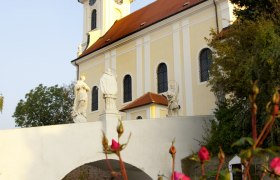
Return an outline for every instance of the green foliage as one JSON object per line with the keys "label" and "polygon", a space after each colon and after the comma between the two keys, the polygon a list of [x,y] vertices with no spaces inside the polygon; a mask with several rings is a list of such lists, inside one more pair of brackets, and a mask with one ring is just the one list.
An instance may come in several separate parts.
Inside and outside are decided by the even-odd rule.
{"label": "green foliage", "polygon": [[235,15],[240,19],[247,19],[254,20],[261,16],[265,16],[271,19],[273,19],[277,20],[278,16],[279,18],[280,1],[278,0],[229,0],[232,2],[230,3],[236,4],[234,5],[238,7],[234,10]]}
{"label": "green foliage", "polygon": [[252,138],[248,137],[243,137],[241,138],[232,144],[232,147],[236,146],[240,146],[248,144],[247,143],[252,146],[254,142]]}
{"label": "green foliage", "polygon": [[236,103],[235,105],[231,105],[225,102],[220,104],[219,104],[217,108],[214,113],[216,118],[211,121],[211,127],[209,131],[209,134],[204,137],[204,142],[207,146],[207,147],[214,155],[218,153],[219,149],[218,147],[220,146],[226,154],[237,154],[242,147],[231,147],[233,142],[238,140],[242,137],[249,136],[250,132],[248,126],[250,125],[247,121],[243,121],[241,117],[247,116],[247,112],[244,107],[239,105],[243,103]]}
{"label": "green foliage", "polygon": [[43,86],[41,83],[40,85],[25,95],[25,100],[20,100],[13,115],[15,119],[16,125],[22,127],[29,127],[49,125],[62,124],[69,123],[73,122],[71,115],[72,107],[74,99],[73,89],[73,85],[65,87],[60,87],[57,85],[49,87]]}
{"label": "green foliage", "polygon": [[219,179],[222,180],[230,180],[230,172],[228,170],[224,170],[222,171],[221,171]]}
{"label": "green foliage", "polygon": [[[213,92],[216,94],[227,94],[226,110],[222,105],[218,107],[216,114],[224,114],[224,117],[216,117],[218,122],[218,123],[211,125],[217,129],[225,129],[228,127],[218,127],[223,125],[231,128],[235,127],[235,131],[240,132],[236,134],[239,138],[250,136],[250,132],[251,128],[249,124],[250,122],[250,106],[248,98],[251,91],[252,81],[257,79],[260,92],[256,100],[258,106],[257,121],[257,127],[259,131],[264,124],[267,115],[266,110],[266,106],[275,90],[275,87],[279,87],[280,81],[280,35],[279,28],[273,21],[260,17],[258,20],[252,21],[247,20],[237,21],[221,35],[212,31],[212,37],[209,41],[209,46],[214,49],[213,62],[210,73],[211,77],[209,83]],[[264,144],[268,145],[280,144],[279,140],[280,132],[279,128],[273,128],[270,136]],[[224,118],[230,122],[227,123],[220,123]],[[232,143],[237,139],[226,139]],[[279,127],[279,122],[277,122],[275,126]],[[225,112],[229,113],[231,114],[225,114]],[[241,116],[237,114],[239,114],[244,114]]]}
{"label": "green foliage", "polygon": [[4,98],[1,94],[0,97],[0,111],[1,113],[3,109],[4,99]]}
{"label": "green foliage", "polygon": [[261,90],[261,95],[265,96],[265,99],[262,98],[267,104],[274,90],[274,88],[278,86],[280,81],[280,72],[278,71],[280,67],[280,37],[275,26],[272,22],[264,20],[260,20],[256,22],[248,21],[242,23],[238,22],[234,23],[223,35],[222,39],[213,31],[211,40],[209,40],[209,46],[215,49],[214,56],[214,60],[212,66],[210,84],[214,87],[211,89],[215,92],[222,91],[227,94],[233,94],[235,97],[243,99],[248,97],[250,90],[252,80],[258,79],[258,85]]}

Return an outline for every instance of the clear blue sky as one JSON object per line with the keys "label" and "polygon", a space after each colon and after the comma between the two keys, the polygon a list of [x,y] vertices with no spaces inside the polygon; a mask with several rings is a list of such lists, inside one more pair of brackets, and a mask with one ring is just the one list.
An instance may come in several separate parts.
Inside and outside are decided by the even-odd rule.
{"label": "clear blue sky", "polygon": [[[4,108],[2,114],[0,114],[0,129],[7,129],[15,127],[14,119],[11,117],[15,110],[15,108],[20,99],[24,99],[25,94],[40,84],[40,83],[47,86],[69,84],[76,79],[76,69],[71,65],[70,61],[76,58],[78,44],[82,41],[83,13],[82,5],[76,0],[55,0],[39,1],[31,0],[27,1],[19,0],[10,0],[1,2],[0,9],[0,23],[1,21],[0,35],[0,91],[4,96]],[[134,11],[156,0],[135,0],[132,5],[131,10]]]}

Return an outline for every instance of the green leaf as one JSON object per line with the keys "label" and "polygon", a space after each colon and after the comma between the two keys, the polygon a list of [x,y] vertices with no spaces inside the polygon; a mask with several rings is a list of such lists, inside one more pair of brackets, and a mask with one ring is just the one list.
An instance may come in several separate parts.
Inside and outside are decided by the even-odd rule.
{"label": "green leaf", "polygon": [[222,180],[230,180],[230,172],[227,170],[222,170],[220,173],[219,179]]}
{"label": "green leaf", "polygon": [[243,137],[241,138],[235,142],[233,143],[231,147],[238,146],[242,146],[247,144],[252,145],[253,145],[254,142],[252,138],[250,137]]}
{"label": "green leaf", "polygon": [[239,155],[241,159],[250,159],[248,158],[252,157],[252,149],[244,149],[246,150],[241,150],[240,154]]}
{"label": "green leaf", "polygon": [[198,162],[200,162],[200,160],[197,154],[193,154],[193,155],[188,158],[188,159]]}

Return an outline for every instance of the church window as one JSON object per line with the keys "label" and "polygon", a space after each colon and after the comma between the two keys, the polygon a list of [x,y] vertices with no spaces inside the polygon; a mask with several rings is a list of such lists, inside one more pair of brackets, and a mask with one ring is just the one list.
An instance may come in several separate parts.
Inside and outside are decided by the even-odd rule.
{"label": "church window", "polygon": [[97,25],[97,21],[96,23],[97,19],[97,13],[95,9],[92,11],[91,22],[91,30],[92,30],[96,29]]}
{"label": "church window", "polygon": [[92,105],[91,110],[94,111],[98,110],[98,87],[96,86],[95,85],[92,89]]}
{"label": "church window", "polygon": [[124,103],[132,100],[132,84],[131,86],[132,82],[131,77],[130,75],[126,75],[124,78],[123,83],[123,101]]}
{"label": "church window", "polygon": [[96,0],[89,0],[89,5],[91,6],[95,4]]}
{"label": "church window", "polygon": [[209,80],[209,70],[212,63],[212,52],[209,48],[205,48],[201,50],[199,58],[200,70],[200,82],[203,82]]}
{"label": "church window", "polygon": [[157,71],[157,83],[158,93],[162,93],[167,91],[168,89],[167,67],[165,63],[160,63],[162,64],[159,64]]}

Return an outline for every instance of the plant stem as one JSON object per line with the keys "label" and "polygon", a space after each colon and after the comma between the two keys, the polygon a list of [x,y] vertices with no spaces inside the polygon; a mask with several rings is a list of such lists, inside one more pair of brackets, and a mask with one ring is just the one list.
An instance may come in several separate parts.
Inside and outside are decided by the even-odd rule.
{"label": "plant stem", "polygon": [[264,171],[261,175],[260,180],[263,180],[266,174]]}
{"label": "plant stem", "polygon": [[175,166],[175,155],[172,155],[172,175],[171,179],[174,180],[174,176]]}
{"label": "plant stem", "polygon": [[222,166],[224,162],[225,161],[220,161],[218,169],[215,180],[218,180],[219,178],[220,172],[222,168]]}
{"label": "plant stem", "polygon": [[128,179],[125,167],[124,162],[122,160],[120,152],[117,152],[117,156],[119,157],[119,161],[122,175],[124,179],[124,180],[128,180]]}
{"label": "plant stem", "polygon": [[256,115],[257,111],[255,102],[252,103],[252,108],[251,112],[252,116],[251,122],[252,126],[252,137],[254,141],[254,143],[257,139],[257,135],[256,120]]}
{"label": "plant stem", "polygon": [[269,117],[269,119],[265,125],[264,129],[263,127],[261,134],[260,132],[260,135],[255,143],[253,147],[255,148],[260,146],[263,142],[269,133],[275,121],[275,113],[273,113],[273,115]]}
{"label": "plant stem", "polygon": [[266,138],[270,132],[271,129],[275,121],[275,116],[274,114],[271,118],[271,120],[267,129],[265,132],[265,133],[257,145],[257,146],[261,146],[263,142]]}
{"label": "plant stem", "polygon": [[205,174],[205,170],[204,161],[202,161],[201,164],[202,175],[204,178]]}
{"label": "plant stem", "polygon": [[251,158],[250,156],[249,161],[248,160],[246,166],[245,164],[244,176],[244,180],[246,180],[248,176],[248,179],[251,180],[250,172],[250,168],[252,161],[252,156]]}
{"label": "plant stem", "polygon": [[[108,156],[106,150],[105,152],[106,162],[107,166],[109,169],[112,175],[113,175],[114,171],[112,168],[112,167],[108,159]],[[116,177],[117,179],[121,179],[117,176]]]}

